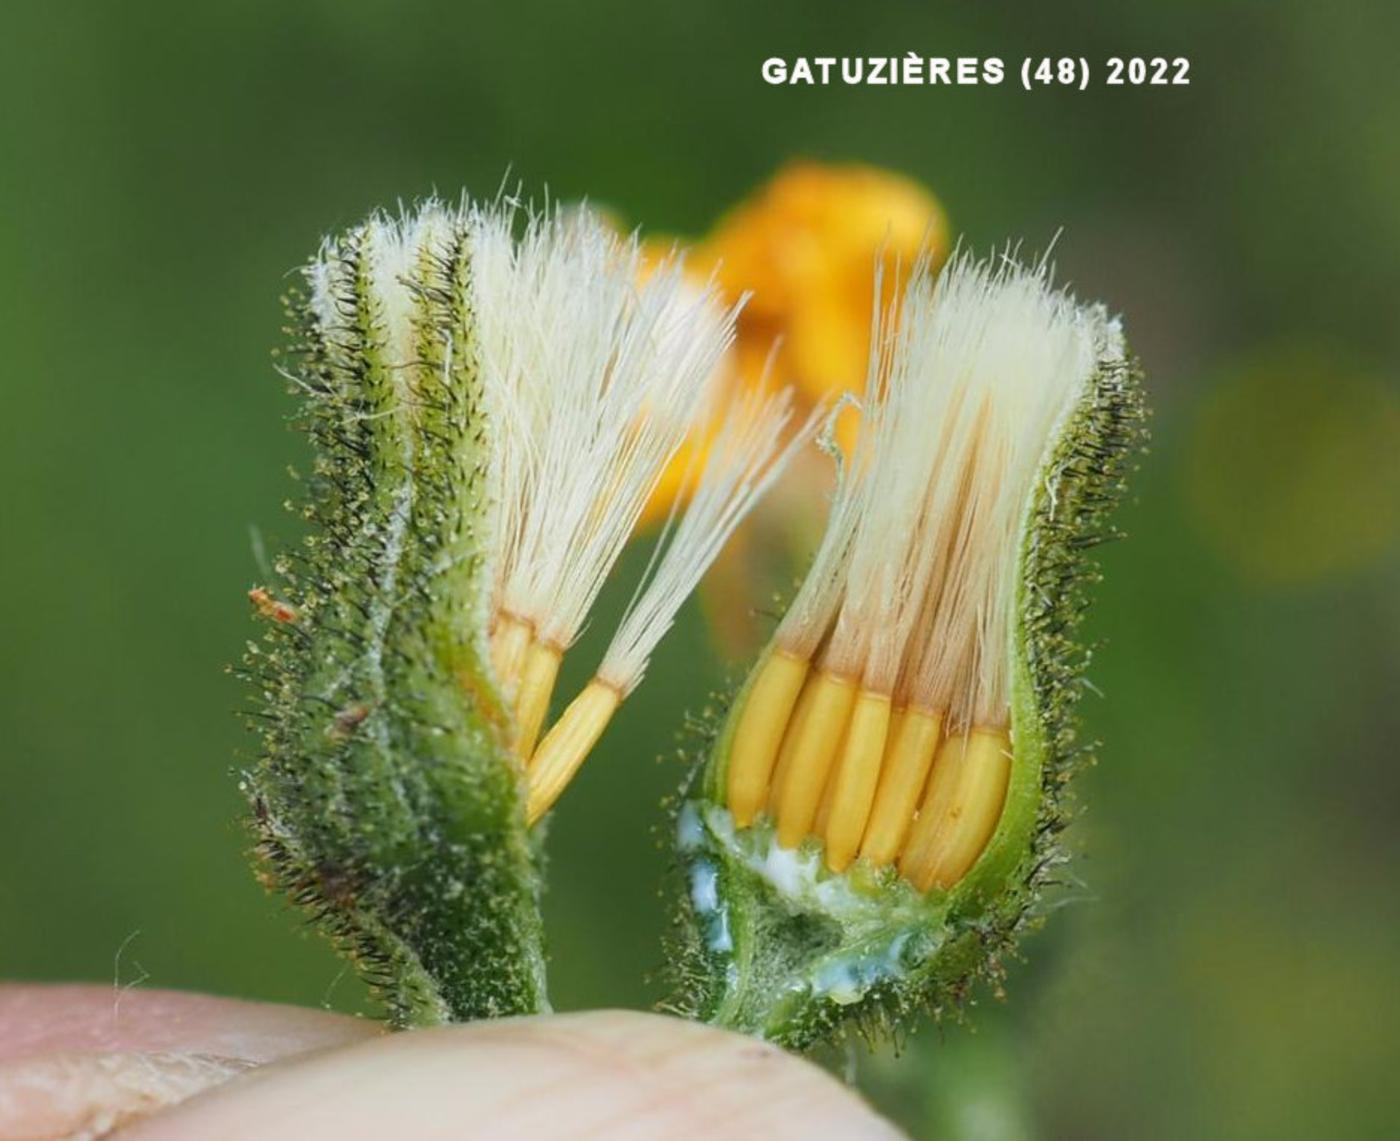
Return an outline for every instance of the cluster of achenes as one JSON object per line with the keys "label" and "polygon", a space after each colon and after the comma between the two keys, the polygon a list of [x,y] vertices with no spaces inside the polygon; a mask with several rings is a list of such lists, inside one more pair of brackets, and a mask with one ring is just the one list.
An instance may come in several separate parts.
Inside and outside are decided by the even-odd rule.
{"label": "cluster of achenes", "polygon": [[[397,1025],[547,1010],[539,903],[540,822],[594,746],[687,598],[738,524],[799,451],[817,441],[824,412],[795,424],[788,392],[765,386],[719,400],[713,382],[733,336],[736,309],[686,279],[679,254],[647,266],[637,245],[587,213],[429,203],[404,218],[376,217],[323,245],[289,306],[295,321],[289,367],[316,455],[303,504],[308,537],[252,595],[269,628],[248,657],[260,690],[261,759],[245,776],[266,877],[312,911],[384,997]],[[1077,754],[1071,717],[1085,655],[1074,639],[1088,563],[1141,430],[1136,378],[1116,322],[1052,287],[1046,267],[957,258],[937,275],[916,264],[890,308],[876,308],[858,444],[840,466],[826,533],[805,580],[748,680],[704,743],[676,821],[684,914],[674,1006],[693,1016],[797,1046],[957,1000],[976,976],[989,973],[1033,907],[1063,816],[1063,781]],[[687,491],[590,682],[545,730],[558,671],[666,468],[701,425],[713,441],[686,473]]]}

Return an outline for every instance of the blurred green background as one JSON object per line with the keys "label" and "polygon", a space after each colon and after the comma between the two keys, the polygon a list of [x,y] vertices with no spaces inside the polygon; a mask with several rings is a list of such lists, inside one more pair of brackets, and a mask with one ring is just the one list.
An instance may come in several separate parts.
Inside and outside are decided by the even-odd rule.
{"label": "blurred green background", "polygon": [[[1400,7],[1288,0],[1162,5],[911,2],[488,4],[403,2],[11,3],[0,41],[0,702],[0,975],[138,982],[358,1010],[365,997],[327,949],[248,875],[232,768],[250,744],[236,721],[240,686],[223,672],[252,630],[242,593],[260,577],[250,527],[274,546],[289,535],[286,467],[304,456],[271,362],[284,277],[331,227],[431,190],[494,192],[506,170],[565,199],[586,195],[654,230],[695,234],[791,156],[875,162],[920,178],[976,246],[1018,236],[1039,247],[1057,232],[1061,275],[1125,313],[1157,406],[1154,447],[1121,520],[1132,539],[1111,549],[1091,632],[1102,640],[1084,716],[1104,759],[1081,783],[1078,883],[1011,973],[1006,1003],[983,994],[970,1023],[919,1033],[904,1054],[854,1060],[864,1085],[915,1134],[963,1138],[1393,1136],[1400,951],[1397,739],[1400,735],[1400,313]],[[681,774],[666,754],[681,717],[724,672],[693,612],[556,816],[549,911],[557,1005],[647,1004],[663,921],[658,801]],[[766,55],[901,54],[1190,56],[1192,87],[1023,93],[1013,81],[998,88],[768,88],[758,74]]]}

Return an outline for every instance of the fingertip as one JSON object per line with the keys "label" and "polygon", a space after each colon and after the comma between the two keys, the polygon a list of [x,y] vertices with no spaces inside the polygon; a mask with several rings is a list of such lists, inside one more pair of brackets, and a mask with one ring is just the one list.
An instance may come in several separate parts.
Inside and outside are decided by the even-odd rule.
{"label": "fingertip", "polygon": [[269,1140],[323,1135],[349,1139],[391,1136],[448,1137],[767,1138],[824,1136],[890,1138],[899,1134],[855,1094],[818,1067],[767,1044],[678,1019],[618,1010],[512,1020],[386,1036],[266,1067],[143,1122],[126,1135],[146,1140],[257,1137]]}
{"label": "fingertip", "polygon": [[53,1053],[93,1052],[200,1053],[259,1063],[382,1034],[384,1028],[376,1022],[318,1010],[160,989],[126,989],[97,985],[0,983],[0,1062]]}
{"label": "fingertip", "polygon": [[0,986],[0,1141],[15,1138],[103,1136],[110,1130],[155,1113],[259,1065],[288,1056],[360,1040],[383,1033],[379,1024],[320,1011],[163,990],[133,990],[91,985],[4,984]]}

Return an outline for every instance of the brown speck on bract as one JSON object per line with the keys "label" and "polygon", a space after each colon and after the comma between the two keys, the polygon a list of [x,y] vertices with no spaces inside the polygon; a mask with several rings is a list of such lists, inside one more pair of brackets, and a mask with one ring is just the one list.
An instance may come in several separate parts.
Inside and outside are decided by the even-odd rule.
{"label": "brown speck on bract", "polygon": [[261,587],[254,587],[248,591],[248,597],[261,617],[284,624],[294,623],[298,617],[298,611],[290,604],[272,597],[266,589]]}

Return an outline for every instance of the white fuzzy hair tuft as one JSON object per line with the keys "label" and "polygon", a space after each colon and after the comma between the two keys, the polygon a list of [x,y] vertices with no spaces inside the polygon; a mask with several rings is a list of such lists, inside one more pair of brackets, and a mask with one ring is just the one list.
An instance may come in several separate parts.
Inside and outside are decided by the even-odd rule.
{"label": "white fuzzy hair tuft", "polygon": [[1004,725],[1007,716],[1009,652],[1020,535],[1038,472],[1102,359],[1123,356],[1121,332],[1098,307],[1084,307],[1054,285],[1047,261],[1023,266],[1010,252],[986,261],[958,253],[936,278],[919,262],[902,291],[898,317],[877,307],[860,436],[835,492],[828,529],[807,579],[778,632],[778,643],[805,658],[820,648],[822,668],[915,707],[951,714],[952,725]]}
{"label": "white fuzzy hair tuft", "polygon": [[782,435],[792,416],[792,390],[771,391],[764,384],[735,398],[712,443],[690,500],[676,522],[660,539],[647,574],[627,610],[596,674],[625,696],[640,682],[650,655],[670,627],[678,611],[744,518],[777,480],[800,449],[810,441],[822,416],[820,408],[783,444]]}
{"label": "white fuzzy hair tuft", "polygon": [[666,467],[707,406],[710,383],[732,341],[737,307],[723,307],[712,284],[700,290],[684,281],[682,257],[669,255],[645,277],[638,239],[619,236],[586,207],[530,214],[517,240],[511,211],[496,208],[477,211],[474,292],[487,390],[495,420],[499,510],[497,608],[533,625],[536,639],[564,650],[573,642]]}

